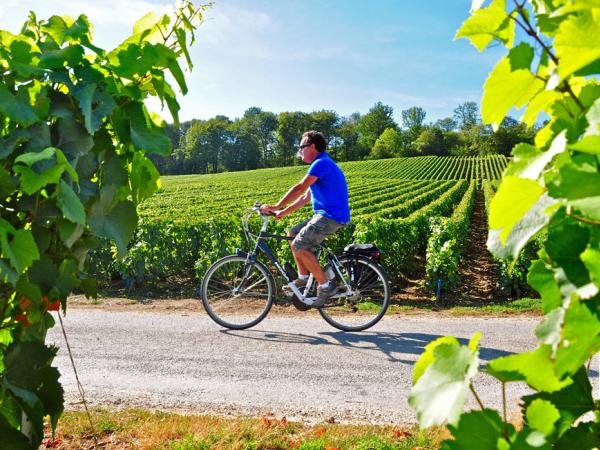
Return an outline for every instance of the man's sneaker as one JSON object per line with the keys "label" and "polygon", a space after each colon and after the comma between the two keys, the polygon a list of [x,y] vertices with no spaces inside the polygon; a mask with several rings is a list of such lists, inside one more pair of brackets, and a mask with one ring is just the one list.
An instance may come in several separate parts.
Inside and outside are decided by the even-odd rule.
{"label": "man's sneaker", "polygon": [[315,307],[319,307],[324,306],[329,298],[336,294],[339,290],[338,284],[333,281],[329,281],[330,285],[326,288],[321,288],[321,286],[318,286],[317,291],[317,299],[311,306]]}
{"label": "man's sneaker", "polygon": [[[302,292],[305,288],[307,286],[308,280],[309,279],[297,279],[293,281],[294,285]],[[292,291],[289,285],[285,285],[281,288],[285,291],[292,293]]]}

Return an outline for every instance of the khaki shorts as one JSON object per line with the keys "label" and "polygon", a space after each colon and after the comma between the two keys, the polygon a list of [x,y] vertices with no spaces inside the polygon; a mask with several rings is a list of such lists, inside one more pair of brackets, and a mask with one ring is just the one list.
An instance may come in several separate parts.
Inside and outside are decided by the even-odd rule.
{"label": "khaki shorts", "polygon": [[330,235],[347,225],[328,218],[320,214],[316,214],[309,220],[304,221],[296,226],[292,227],[290,231],[296,235],[292,243],[292,244],[296,250],[308,250],[314,252],[319,245]]}

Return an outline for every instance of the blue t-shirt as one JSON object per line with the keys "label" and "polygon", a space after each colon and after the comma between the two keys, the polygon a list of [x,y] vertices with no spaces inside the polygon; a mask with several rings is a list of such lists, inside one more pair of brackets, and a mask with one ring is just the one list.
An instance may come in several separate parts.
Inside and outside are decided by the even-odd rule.
{"label": "blue t-shirt", "polygon": [[306,175],[318,177],[317,181],[310,186],[313,208],[314,212],[341,223],[348,223],[350,220],[350,212],[348,198],[348,190],[346,180],[342,171],[335,162],[331,159],[327,153],[323,152],[316,157],[311,164]]}

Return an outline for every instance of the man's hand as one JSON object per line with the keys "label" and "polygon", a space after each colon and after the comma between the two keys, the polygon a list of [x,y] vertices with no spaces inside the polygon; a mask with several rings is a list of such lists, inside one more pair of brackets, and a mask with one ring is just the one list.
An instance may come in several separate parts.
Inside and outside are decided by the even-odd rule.
{"label": "man's hand", "polygon": [[279,220],[289,214],[289,212],[284,209],[277,211],[275,211],[275,220]]}
{"label": "man's hand", "polygon": [[261,213],[267,215],[276,213],[276,212],[278,208],[274,205],[267,204],[263,204],[262,206],[261,204],[260,211]]}

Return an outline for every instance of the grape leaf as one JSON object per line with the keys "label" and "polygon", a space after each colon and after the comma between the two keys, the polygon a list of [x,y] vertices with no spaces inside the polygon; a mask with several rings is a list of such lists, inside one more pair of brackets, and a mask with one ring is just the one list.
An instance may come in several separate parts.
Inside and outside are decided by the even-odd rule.
{"label": "grape leaf", "polygon": [[558,67],[558,71],[561,77],[565,78],[574,72],[600,59],[600,10],[596,9],[591,11],[584,11],[578,14],[569,16],[560,24],[554,43],[556,54],[560,61]]}

